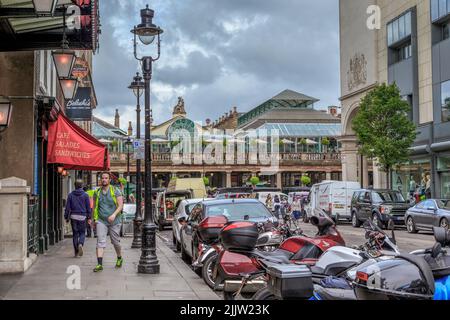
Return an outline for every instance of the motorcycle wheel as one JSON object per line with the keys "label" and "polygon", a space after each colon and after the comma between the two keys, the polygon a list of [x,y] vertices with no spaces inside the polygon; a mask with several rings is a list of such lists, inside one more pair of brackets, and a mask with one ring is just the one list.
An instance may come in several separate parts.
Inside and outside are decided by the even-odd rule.
{"label": "motorcycle wheel", "polygon": [[207,259],[203,264],[202,271],[202,275],[201,275],[206,285],[212,289],[214,289],[215,285],[215,280],[213,277],[214,266],[215,266],[217,259],[217,255],[213,255]]}
{"label": "motorcycle wheel", "polygon": [[309,219],[306,213],[306,211],[303,216],[303,222],[305,223],[309,223]]}
{"label": "motorcycle wheel", "polygon": [[223,292],[223,293],[224,300],[231,301],[242,300],[240,301],[253,300],[253,294],[245,293],[242,294],[236,298],[234,295],[234,293],[228,292]]}
{"label": "motorcycle wheel", "polygon": [[280,300],[275,296],[266,288],[263,288],[256,292],[252,298],[252,300],[261,301]]}

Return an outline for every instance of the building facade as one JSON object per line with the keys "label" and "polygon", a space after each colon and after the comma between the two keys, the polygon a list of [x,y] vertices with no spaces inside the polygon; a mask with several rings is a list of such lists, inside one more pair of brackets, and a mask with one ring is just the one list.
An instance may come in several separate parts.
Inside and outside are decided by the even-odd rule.
{"label": "building facade", "polygon": [[[399,86],[402,96],[411,106],[410,117],[417,127],[417,137],[411,149],[410,161],[392,172],[393,188],[407,194],[418,186],[423,186],[428,176],[431,180],[431,192],[433,197],[450,198],[450,123],[449,119],[450,95],[450,41],[449,36],[450,0],[400,0],[396,1],[380,0],[376,1],[364,0],[340,0],[341,91],[343,136],[341,140],[343,144],[343,175],[345,180],[362,180],[368,162],[358,155],[356,138],[352,128],[352,120],[357,111],[361,98],[378,83],[395,83]],[[385,174],[374,165],[373,183],[375,187],[386,187]]]}
{"label": "building facade", "polygon": [[[245,185],[252,176],[259,176],[261,182],[269,186],[281,188],[302,186],[302,176],[307,175],[311,178],[311,184],[325,180],[342,180],[340,144],[337,140],[341,133],[341,122],[335,108],[330,108],[333,114],[326,111],[314,110],[314,104],[319,100],[290,90],[286,90],[245,113],[239,113],[236,107],[216,121],[206,120],[205,124],[197,123],[189,119],[182,97],[174,107],[172,117],[163,123],[152,126],[152,166],[154,187],[165,187],[172,177],[208,177],[211,187],[239,187]],[[212,162],[205,158],[199,162],[195,161],[196,154],[192,154],[192,161],[180,163],[174,162],[173,149],[178,147],[171,134],[178,130],[184,130],[192,136],[198,135],[202,136],[200,153],[208,148],[217,139],[221,139],[224,149],[233,143],[233,152],[225,149],[222,163]],[[279,165],[276,172],[265,172],[265,165],[259,159],[254,162],[249,161],[250,144],[249,139],[250,132],[270,132],[275,129],[279,134],[277,161]],[[126,153],[116,154],[112,153],[111,160],[112,171],[120,175],[127,172]],[[135,162],[132,160],[131,173],[131,181],[135,184]],[[237,156],[230,160],[229,153],[233,153]],[[269,145],[268,141],[260,141],[260,143]],[[243,145],[239,150],[239,143]],[[269,154],[273,154],[269,149]]]}

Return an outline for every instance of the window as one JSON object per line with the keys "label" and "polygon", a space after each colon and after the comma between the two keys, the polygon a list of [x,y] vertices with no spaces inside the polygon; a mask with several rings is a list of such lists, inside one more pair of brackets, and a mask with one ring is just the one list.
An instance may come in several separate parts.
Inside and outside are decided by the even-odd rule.
{"label": "window", "polygon": [[207,207],[206,217],[207,217],[224,215],[230,221],[239,221],[261,219],[268,219],[274,216],[271,213],[264,204],[260,203],[225,203],[227,204],[212,205]]}
{"label": "window", "polygon": [[444,17],[449,14],[450,14],[450,0],[431,0],[431,15],[432,21],[435,21],[440,19]]}
{"label": "window", "polygon": [[391,45],[405,39],[411,35],[411,12],[409,11],[405,14],[404,14],[395,20],[388,24],[387,28],[388,36],[387,34],[388,40],[388,46],[392,46]]}
{"label": "window", "polygon": [[398,62],[409,59],[412,55],[412,46],[409,42],[409,44],[403,46],[398,49],[397,50],[397,57],[396,62]]}
{"label": "window", "polygon": [[448,22],[442,26],[442,40],[445,40],[450,38],[450,22]]}
{"label": "window", "polygon": [[432,200],[428,200],[423,203],[423,208],[426,210],[435,210],[436,208],[435,202]]}
{"label": "window", "polygon": [[442,122],[449,122],[450,120],[450,79],[449,81],[443,82],[441,85],[441,95],[442,115]]}

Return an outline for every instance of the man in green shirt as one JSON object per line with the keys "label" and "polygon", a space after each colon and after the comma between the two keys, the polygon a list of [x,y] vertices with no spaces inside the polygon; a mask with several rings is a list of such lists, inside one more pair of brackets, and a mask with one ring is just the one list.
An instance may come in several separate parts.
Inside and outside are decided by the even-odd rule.
{"label": "man in green shirt", "polygon": [[120,231],[122,222],[123,198],[122,194],[119,189],[111,186],[111,178],[110,173],[104,172],[101,176],[101,181],[102,187],[95,192],[94,215],[94,221],[96,222],[97,244],[97,257],[98,263],[93,272],[98,272],[103,270],[103,260],[104,248],[106,248],[106,241],[108,232],[109,232],[111,241],[115,249],[117,255],[116,268],[120,268],[124,262],[121,254],[120,237]]}

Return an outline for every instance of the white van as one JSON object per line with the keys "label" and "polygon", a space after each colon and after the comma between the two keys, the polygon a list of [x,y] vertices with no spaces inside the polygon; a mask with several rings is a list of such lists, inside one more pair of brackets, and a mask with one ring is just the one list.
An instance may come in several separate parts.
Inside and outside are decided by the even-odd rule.
{"label": "white van", "polygon": [[359,182],[325,181],[315,185],[313,185],[305,207],[306,211],[306,221],[308,221],[314,214],[315,209],[322,209],[332,216],[331,217],[337,221],[340,220],[346,220],[351,221],[351,202],[354,192],[361,189],[361,186]]}

